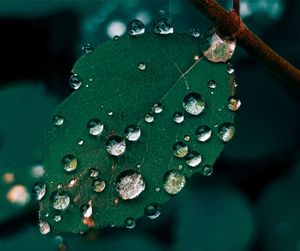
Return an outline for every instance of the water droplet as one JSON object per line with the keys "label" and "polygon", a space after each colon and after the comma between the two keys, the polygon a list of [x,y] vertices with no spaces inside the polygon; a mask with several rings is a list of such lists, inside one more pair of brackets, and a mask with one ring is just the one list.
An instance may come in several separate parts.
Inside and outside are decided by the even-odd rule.
{"label": "water droplet", "polygon": [[72,88],[76,90],[79,89],[80,85],[81,87],[82,82],[81,78],[76,74],[75,74],[71,75],[71,76],[69,80],[69,84],[71,87]]}
{"label": "water droplet", "polygon": [[180,142],[176,142],[173,146],[173,155],[179,158],[183,158],[187,155],[188,151],[188,147],[186,143],[179,141]]}
{"label": "water droplet", "polygon": [[141,194],[144,191],[145,187],[145,183],[143,178],[141,174],[136,172],[132,170],[128,170],[121,173],[117,180],[116,190],[118,191],[120,197],[124,200],[130,200],[135,198]]}
{"label": "water droplet", "polygon": [[153,112],[157,114],[161,113],[163,110],[163,105],[162,104],[158,102],[159,103],[155,103],[152,108]]}
{"label": "water droplet", "polygon": [[190,93],[186,95],[183,100],[183,106],[186,111],[187,112],[192,115],[198,115],[204,110],[205,106],[205,102],[201,95],[197,93]]}
{"label": "water droplet", "polygon": [[64,122],[64,118],[63,117],[59,115],[55,115],[53,118],[54,125],[59,126],[61,126]]}
{"label": "water droplet", "polygon": [[97,136],[101,134],[103,132],[104,126],[100,120],[95,118],[93,119],[92,119],[87,123],[87,127],[89,131],[89,135],[90,134],[94,136]]}
{"label": "water droplet", "polygon": [[97,177],[99,172],[98,171],[97,169],[93,168],[92,167],[89,171],[90,177],[95,178]]}
{"label": "water droplet", "polygon": [[57,186],[57,189],[61,189],[63,186],[62,182],[61,184],[60,182]]}
{"label": "water droplet", "polygon": [[140,35],[145,33],[145,27],[144,23],[141,20],[135,19],[131,21],[130,21],[128,25],[128,34],[132,36]]}
{"label": "water droplet", "polygon": [[131,229],[135,228],[136,224],[136,220],[132,217],[130,217],[126,219],[125,222],[125,226],[127,229]]}
{"label": "water droplet", "polygon": [[40,201],[44,196],[46,192],[46,184],[43,182],[37,182],[33,185],[32,190],[32,192],[36,200]]}
{"label": "water droplet", "polygon": [[184,114],[180,112],[175,112],[173,115],[173,120],[174,122],[179,124],[183,122],[184,120]]}
{"label": "water droplet", "polygon": [[83,53],[87,54],[91,53],[94,49],[94,47],[90,44],[89,43],[85,44],[83,47],[82,45],[82,49]]}
{"label": "water droplet", "polygon": [[198,166],[201,162],[202,160],[202,156],[196,151],[193,151],[189,152],[186,158],[186,164],[190,166],[190,167],[194,167]]}
{"label": "water droplet", "polygon": [[148,113],[147,115],[146,113],[144,120],[145,118],[145,122],[150,123],[152,123],[154,120],[154,116],[152,114]]}
{"label": "water droplet", "polygon": [[210,80],[208,83],[208,87],[211,89],[215,89],[217,86],[217,84],[215,80]]}
{"label": "water droplet", "polygon": [[202,37],[202,43],[203,45],[202,50],[203,54],[209,61],[214,62],[225,62],[229,60],[232,56],[235,50],[236,44],[235,38],[233,36],[231,37],[222,37],[218,34],[214,28],[212,28],[207,31]]}
{"label": "water droplet", "polygon": [[108,116],[113,116],[114,112],[113,114],[113,111],[109,111],[108,114]]}
{"label": "water droplet", "polygon": [[233,138],[235,133],[235,129],[232,123],[226,122],[222,124],[218,127],[218,135],[220,139],[224,142],[228,142],[229,141]]}
{"label": "water droplet", "polygon": [[114,37],[113,35],[113,40],[119,40],[120,36],[116,35]]}
{"label": "water droplet", "polygon": [[118,156],[124,153],[126,149],[126,145],[125,141],[122,137],[115,135],[109,138],[106,143],[106,149],[109,154],[114,156]]}
{"label": "water droplet", "polygon": [[205,142],[211,138],[212,133],[211,129],[207,126],[206,125],[202,125],[197,128],[195,134],[196,132],[196,136],[198,140],[198,141],[203,142]]}
{"label": "water droplet", "polygon": [[51,230],[50,225],[46,222],[40,222],[39,225],[40,233],[44,235],[49,233]]}
{"label": "water droplet", "polygon": [[92,216],[93,210],[91,200],[90,202],[85,204],[80,207],[80,210],[84,218],[90,218]]}
{"label": "water droplet", "polygon": [[143,62],[139,62],[137,66],[139,70],[143,71],[144,70],[146,69],[146,64]]}
{"label": "water droplet", "polygon": [[69,205],[70,203],[70,199],[69,195],[68,195],[64,192],[60,191],[56,191],[51,194],[50,198],[53,208],[58,210],[62,210],[66,209]]}
{"label": "water droplet", "polygon": [[82,144],[83,146],[84,140],[82,139],[78,139],[77,142],[77,144],[81,146]]}
{"label": "water droplet", "polygon": [[209,165],[205,165],[205,167],[204,165],[201,171],[201,174],[204,176],[210,176],[213,172],[213,166]]}
{"label": "water droplet", "polygon": [[200,36],[200,30],[197,28],[193,28],[190,30],[190,34],[191,36],[196,38]]}
{"label": "water droplet", "polygon": [[144,212],[145,216],[151,219],[157,219],[160,215],[161,214],[160,207],[157,203],[154,203],[150,204],[145,207],[145,211]]}
{"label": "water droplet", "polygon": [[105,188],[106,187],[106,183],[102,180],[101,179],[97,179],[94,181],[92,186],[94,191],[98,193],[102,192]]}
{"label": "water droplet", "polygon": [[29,202],[30,200],[30,195],[25,186],[21,185],[14,185],[7,193],[6,197],[7,199],[10,203],[18,205],[23,206]]}
{"label": "water droplet", "polygon": [[164,176],[165,180],[164,187],[165,191],[169,194],[174,195],[181,191],[182,189],[185,185],[186,181],[185,176],[184,176],[180,174],[176,171],[170,171]]}
{"label": "water droplet", "polygon": [[140,138],[141,134],[141,130],[138,126],[134,125],[130,125],[126,127],[124,131],[125,136],[127,140],[132,141],[136,141]]}
{"label": "water droplet", "polygon": [[232,65],[233,64],[228,63],[227,72],[229,75],[232,75],[234,72],[235,71]]}
{"label": "water droplet", "polygon": [[68,172],[74,171],[77,168],[78,162],[76,157],[70,154],[69,154],[65,156],[64,156],[62,160],[62,162],[64,169]]}
{"label": "water droplet", "polygon": [[154,33],[162,35],[172,34],[174,32],[174,28],[172,26],[170,22],[167,18],[163,18],[159,19],[154,23],[153,30]]}
{"label": "water droplet", "polygon": [[236,111],[240,108],[241,104],[240,98],[239,100],[237,96],[232,96],[228,98],[228,108],[232,111]]}
{"label": "water droplet", "polygon": [[6,184],[10,184],[14,182],[15,178],[15,177],[14,173],[6,172],[8,173],[4,173],[2,177],[4,183]]}
{"label": "water droplet", "polygon": [[60,222],[62,218],[61,215],[55,215],[54,218],[55,223],[56,222]]}

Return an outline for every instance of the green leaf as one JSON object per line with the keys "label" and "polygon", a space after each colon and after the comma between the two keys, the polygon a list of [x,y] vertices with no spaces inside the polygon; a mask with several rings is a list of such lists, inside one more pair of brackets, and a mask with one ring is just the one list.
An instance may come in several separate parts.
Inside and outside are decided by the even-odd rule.
{"label": "green leaf", "polygon": [[[234,113],[228,109],[228,98],[234,93],[233,74],[228,74],[226,64],[213,64],[200,56],[200,39],[183,34],[175,34],[164,36],[145,34],[138,37],[123,37],[100,46],[78,60],[73,71],[82,82],[81,87],[62,103],[54,114],[64,117],[64,124],[52,127],[48,133],[45,159],[47,191],[40,208],[40,220],[49,223],[52,229],[59,232],[77,232],[84,231],[91,227],[101,228],[109,225],[122,226],[129,224],[128,218],[137,219],[144,215],[145,209],[148,205],[160,205],[166,202],[185,185],[185,179],[196,173],[207,172],[222,150],[225,144],[218,136],[222,123],[233,123]],[[124,137],[124,129],[131,124],[138,126],[141,130],[141,136],[136,142],[129,142],[126,138],[126,151],[121,156],[112,156],[108,153],[106,144],[113,135]],[[193,167],[186,164],[187,156],[180,158],[174,156],[173,150],[175,142],[183,142],[188,146],[189,152],[196,151],[203,157],[200,165]],[[199,93],[205,101],[205,109],[198,115],[191,115],[183,108],[183,100],[189,93]],[[90,135],[86,124],[93,118],[99,119],[105,128],[99,137]],[[198,142],[195,129],[204,124],[212,129],[212,137],[206,142]],[[93,187],[94,178],[90,176],[90,168],[96,169],[99,173],[97,178],[106,183],[105,189],[101,192],[94,192]],[[173,121],[174,112],[184,113],[185,120],[178,124]],[[151,124],[144,121],[146,113],[153,113],[154,120]],[[86,208],[92,208],[92,215],[82,213],[80,209],[84,204]],[[62,161],[67,154],[70,159],[65,171]],[[163,104],[163,112],[156,106],[156,113],[152,111],[153,104]],[[213,79],[218,86],[212,90],[208,84]],[[121,180],[124,175],[131,181],[123,190],[126,179]],[[54,195],[59,190],[64,196],[54,199]],[[54,222],[55,215],[61,215],[61,221]],[[185,156],[185,148],[178,152],[179,156]],[[230,137],[233,133],[225,128],[226,136]],[[140,193],[135,199],[122,200],[127,196],[131,198]],[[122,143],[116,151],[122,151]],[[203,105],[201,99],[196,105]],[[81,138],[84,144],[77,144]],[[173,178],[166,183],[166,177]],[[166,176],[171,170],[172,176]],[[135,182],[136,186],[131,185]]]}

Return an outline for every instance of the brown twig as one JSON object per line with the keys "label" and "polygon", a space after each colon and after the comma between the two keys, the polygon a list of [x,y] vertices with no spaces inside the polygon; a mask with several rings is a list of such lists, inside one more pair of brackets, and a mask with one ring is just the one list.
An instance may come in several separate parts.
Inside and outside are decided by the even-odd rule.
{"label": "brown twig", "polygon": [[[235,10],[228,12],[220,5],[214,0],[189,0],[205,15],[217,26],[221,33],[226,34],[230,34],[235,36],[238,44],[241,47],[251,55],[261,62],[286,82],[296,84],[295,86],[300,89],[300,71],[290,63],[274,51],[247,28],[245,24],[241,20],[237,14]],[[237,3],[238,1],[233,1]]]}
{"label": "brown twig", "polygon": [[240,17],[240,0],[233,0],[233,9],[238,17]]}

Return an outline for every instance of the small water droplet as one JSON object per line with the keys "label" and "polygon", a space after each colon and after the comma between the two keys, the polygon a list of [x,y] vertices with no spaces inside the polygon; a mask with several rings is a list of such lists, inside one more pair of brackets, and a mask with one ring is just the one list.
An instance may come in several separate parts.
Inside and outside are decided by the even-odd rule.
{"label": "small water droplet", "polygon": [[139,70],[143,71],[144,70],[146,69],[146,64],[143,62],[139,62],[137,66]]}
{"label": "small water droplet", "polygon": [[131,229],[135,228],[136,224],[136,220],[132,217],[130,217],[126,219],[125,222],[125,226],[127,229]]}
{"label": "small water droplet", "polygon": [[54,218],[55,223],[56,222],[60,222],[62,218],[61,215],[55,215]]}
{"label": "small water droplet", "polygon": [[144,23],[141,20],[135,19],[131,21],[130,21],[128,25],[128,34],[132,36],[135,36],[140,35],[145,33],[145,27]]}
{"label": "small water droplet", "polygon": [[114,112],[113,114],[113,111],[109,111],[108,114],[108,116],[113,116]]}
{"label": "small water droplet", "polygon": [[228,64],[227,71],[228,74],[231,75],[232,75],[235,71],[232,65],[230,64]]}
{"label": "small water droplet", "polygon": [[53,118],[53,121],[55,126],[59,126],[63,125],[64,121],[64,118],[63,117],[59,115],[55,115]]}
{"label": "small water droplet", "polygon": [[94,136],[97,136],[101,134],[103,132],[104,126],[102,122],[98,119],[94,118],[95,119],[91,119],[87,124],[87,127],[89,131],[89,135],[90,134]]}
{"label": "small water droplet", "polygon": [[210,80],[208,83],[208,87],[211,89],[215,89],[217,86],[217,84],[215,80]]}
{"label": "small water droplet", "polygon": [[89,43],[85,44],[83,47],[82,45],[82,50],[84,54],[88,54],[92,52],[94,49],[94,47],[90,44]]}
{"label": "small water droplet", "polygon": [[232,123],[226,122],[218,126],[218,135],[220,139],[224,142],[228,142],[229,141],[233,138],[235,133],[235,129]]}
{"label": "small water droplet", "polygon": [[190,136],[189,135],[185,135],[184,138],[185,141],[189,141],[190,140]]}
{"label": "small water droplet", "polygon": [[113,41],[114,39],[115,41],[120,39],[120,36],[116,35],[113,37]]}
{"label": "small water droplet", "polygon": [[84,140],[82,139],[78,139],[77,142],[77,144],[81,146],[82,144],[83,146]]}
{"label": "small water droplet", "polygon": [[80,85],[81,87],[82,82],[81,78],[76,74],[75,74],[71,75],[71,76],[69,80],[69,83],[70,87],[76,90],[79,89]]}
{"label": "small water droplet", "polygon": [[186,143],[179,141],[180,142],[176,142],[173,146],[173,155],[177,157],[178,158],[183,158],[187,155],[188,151],[188,147]]}
{"label": "small water droplet", "polygon": [[184,120],[184,114],[180,112],[175,112],[173,115],[173,120],[174,122],[179,124],[183,122]]}
{"label": "small water droplet", "polygon": [[130,125],[126,127],[124,131],[125,136],[127,140],[132,141],[136,141],[140,138],[141,134],[141,130],[138,126],[134,125]]}
{"label": "small water droplet", "polygon": [[157,114],[161,113],[163,110],[163,105],[162,104],[158,102],[159,103],[155,103],[152,108],[153,112]]}
{"label": "small water droplet", "polygon": [[201,174],[204,176],[210,176],[213,172],[213,166],[209,165],[205,165],[205,167],[204,165],[201,171]]}
{"label": "small water droplet", "polygon": [[56,191],[51,194],[50,198],[53,208],[59,210],[63,210],[67,208],[69,206],[70,202],[70,197],[64,192],[60,191]]}
{"label": "small water droplet", "polygon": [[145,207],[145,211],[144,212],[145,216],[151,219],[157,219],[160,215],[161,214],[160,207],[157,203],[154,203],[150,204]]}
{"label": "small water droplet", "polygon": [[196,151],[193,151],[189,152],[186,158],[186,164],[190,166],[190,167],[194,167],[198,166],[201,162],[202,160],[202,156]]}
{"label": "small water droplet", "polygon": [[92,216],[93,210],[91,200],[90,202],[85,204],[80,207],[81,214],[82,214],[84,218],[90,218]]}
{"label": "small water droplet", "polygon": [[40,233],[44,235],[50,233],[51,229],[49,224],[46,222],[40,222],[39,225]]}
{"label": "small water droplet", "polygon": [[32,190],[32,192],[36,200],[39,201],[43,198],[46,192],[46,183],[42,182],[37,182],[33,185]]}
{"label": "small water droplet", "polygon": [[228,107],[230,110],[235,112],[236,111],[240,108],[241,104],[241,103],[240,99],[236,96],[232,96],[228,98]]}
{"label": "small water droplet", "polygon": [[63,186],[62,182],[61,184],[60,182],[57,186],[57,189],[61,189]]}
{"label": "small water droplet", "polygon": [[93,168],[92,167],[89,171],[90,177],[94,178],[98,177],[99,172],[98,171],[97,169]]}
{"label": "small water droplet", "polygon": [[150,123],[152,123],[154,121],[154,117],[151,113],[147,113],[149,114],[146,114],[144,120],[145,118],[145,122]]}
{"label": "small water droplet", "polygon": [[106,187],[106,183],[101,179],[96,179],[93,183],[92,187],[94,191],[98,193],[102,192],[105,188]]}
{"label": "small water droplet", "polygon": [[121,173],[117,180],[116,189],[117,190],[120,197],[124,200],[130,200],[135,198],[141,194],[144,191],[145,187],[145,183],[143,177],[140,173],[138,173],[133,170],[128,170]]}
{"label": "small water droplet", "polygon": [[163,18],[159,19],[154,23],[153,30],[154,33],[162,35],[172,34],[174,32],[174,28],[172,26],[170,22],[167,18]]}
{"label": "small water droplet", "polygon": [[14,173],[6,172],[8,173],[4,173],[2,177],[4,183],[6,184],[10,184],[14,182],[15,178],[15,177]]}
{"label": "small water droplet", "polygon": [[193,28],[190,30],[190,34],[191,36],[196,38],[200,36],[200,30],[197,28]]}
{"label": "small water droplet", "polygon": [[62,160],[62,162],[64,169],[68,172],[74,171],[77,168],[78,162],[76,157],[70,154],[69,154],[65,156],[64,156]]}
{"label": "small water droplet", "polygon": [[126,149],[126,145],[125,141],[122,137],[115,135],[109,138],[106,143],[106,149],[109,154],[114,156],[118,156],[124,153]]}
{"label": "small water droplet", "polygon": [[185,185],[186,181],[185,176],[184,176],[180,174],[176,171],[170,171],[165,175],[164,180],[165,180],[164,184],[164,187],[165,191],[169,194],[174,195],[180,192]]}
{"label": "small water droplet", "polygon": [[196,136],[198,140],[198,141],[203,142],[205,142],[211,138],[212,133],[211,129],[207,126],[206,125],[202,125],[197,128],[195,134],[196,132]]}
{"label": "small water droplet", "polygon": [[159,192],[160,190],[159,186],[158,188],[157,186],[155,189],[156,192]]}
{"label": "small water droplet", "polygon": [[189,93],[184,97],[183,102],[183,106],[186,111],[187,112],[192,115],[199,115],[204,110],[205,106],[205,102],[201,95],[197,93],[193,92],[194,93]]}

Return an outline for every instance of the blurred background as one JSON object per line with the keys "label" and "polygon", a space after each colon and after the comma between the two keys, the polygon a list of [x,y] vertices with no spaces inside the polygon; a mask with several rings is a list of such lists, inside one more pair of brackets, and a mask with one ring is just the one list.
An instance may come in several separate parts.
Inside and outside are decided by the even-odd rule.
{"label": "blurred background", "polygon": [[[81,235],[41,235],[38,229],[37,205],[31,195],[31,185],[43,175],[42,154],[43,140],[48,127],[52,121],[52,110],[73,90],[67,83],[73,65],[82,53],[82,46],[88,43],[94,46],[126,33],[127,22],[135,18],[142,20],[150,32],[154,20],[162,16],[171,19],[176,31],[183,32],[195,27],[204,32],[212,25],[203,15],[186,1],[182,0],[159,1],[155,0],[60,1],[56,0],[0,0],[0,175],[0,251],[26,250],[37,251],[117,250],[208,251],[300,251],[300,104],[299,93],[285,87],[285,82],[278,79],[250,56],[238,48],[233,58],[237,79],[239,96],[243,103],[236,117],[236,137],[227,146],[215,166],[213,175],[208,177],[193,177],[185,190],[165,206],[160,217],[156,220],[140,219],[134,229],[106,229]],[[266,0],[241,0],[241,15],[245,23],[268,44],[296,66],[300,68],[300,1]],[[231,8],[231,0],[221,2],[225,8]]]}

